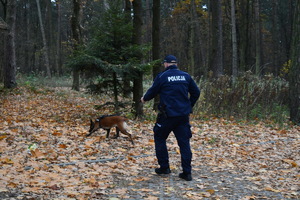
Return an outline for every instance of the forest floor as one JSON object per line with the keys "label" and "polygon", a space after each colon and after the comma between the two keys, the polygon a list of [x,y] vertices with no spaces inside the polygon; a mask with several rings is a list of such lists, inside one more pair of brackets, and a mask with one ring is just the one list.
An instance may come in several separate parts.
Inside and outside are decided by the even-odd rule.
{"label": "forest floor", "polygon": [[287,124],[283,126],[261,122],[252,123],[248,122],[238,122],[233,119],[212,118],[200,119],[195,116],[191,116],[191,122],[193,135],[191,143],[193,151],[193,180],[188,182],[180,179],[178,175],[181,171],[179,150],[174,135],[169,135],[168,144],[172,174],[161,176],[155,174],[154,169],[158,167],[154,152],[154,145],[152,129],[155,113],[148,108],[145,119],[133,120],[132,118],[128,123],[136,145],[132,145],[126,136],[121,134],[118,139],[105,138],[105,130],[100,130],[89,137],[85,137],[89,128],[89,119],[106,114],[112,114],[110,106],[96,111],[95,106],[112,100],[107,97],[97,97],[63,88],[40,88],[20,87],[11,92],[1,90],[0,100],[0,199],[108,199],[112,200],[125,199],[222,199],[242,199],[246,200],[255,199],[300,199],[300,127]]}

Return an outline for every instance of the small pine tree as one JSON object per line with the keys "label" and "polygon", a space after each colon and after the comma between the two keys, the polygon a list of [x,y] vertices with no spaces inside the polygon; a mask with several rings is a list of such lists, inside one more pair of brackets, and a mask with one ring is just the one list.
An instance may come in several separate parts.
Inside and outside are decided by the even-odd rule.
{"label": "small pine tree", "polygon": [[[150,49],[146,46],[132,44],[132,37],[133,25],[131,20],[128,20],[128,14],[123,9],[120,1],[109,1],[109,8],[95,24],[91,31],[91,40],[86,45],[81,52],[77,52],[76,56],[71,59],[69,63],[70,66],[84,72],[86,74],[85,78],[90,81],[89,89],[93,92],[103,92],[103,89],[108,90],[114,90],[114,95],[115,105],[118,105],[118,97],[123,84],[119,81],[124,81],[125,77],[130,80],[140,72],[144,71],[146,66],[147,70],[150,65],[143,65],[139,64],[142,55]],[[95,84],[91,79],[93,78],[97,81]],[[105,89],[104,86],[108,86]]]}

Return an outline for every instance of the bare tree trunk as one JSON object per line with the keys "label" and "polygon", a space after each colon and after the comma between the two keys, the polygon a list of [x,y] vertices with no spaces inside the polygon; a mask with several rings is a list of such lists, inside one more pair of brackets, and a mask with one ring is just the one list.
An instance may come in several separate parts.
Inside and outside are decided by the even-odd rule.
{"label": "bare tree trunk", "polygon": [[211,65],[214,77],[219,77],[224,74],[223,73],[223,33],[222,17],[222,13],[221,0],[213,0],[211,1],[212,11],[212,42]]}
{"label": "bare tree trunk", "polygon": [[63,71],[62,73],[61,55],[61,7],[60,3],[61,4],[60,0],[56,0],[57,12],[58,17],[57,18],[57,36],[56,47],[55,64],[58,75],[62,75]]}
{"label": "bare tree trunk", "polygon": [[[129,97],[131,93],[131,89],[129,76],[127,75],[130,75],[126,72],[124,72],[123,81],[123,93],[124,97]],[[131,22],[132,18],[131,20],[131,10],[132,8],[130,0],[124,0],[126,16],[126,23],[127,23]]]}
{"label": "bare tree trunk", "polygon": [[[79,44],[83,43],[82,42],[81,40],[80,21],[80,16],[81,4],[81,0],[73,0],[73,14],[71,18],[71,22],[72,34],[74,50],[75,52],[78,48]],[[75,69],[73,69],[73,82],[72,89],[78,91],[80,90],[79,73],[79,71]]]}
{"label": "bare tree trunk", "polygon": [[[153,11],[152,26],[152,58],[153,60],[157,60],[160,59],[160,35],[160,4],[161,0],[153,0],[153,6],[152,13]],[[160,72],[161,66],[159,63],[153,67],[152,73],[153,77],[157,77],[155,76]],[[157,97],[154,98],[154,102],[153,109],[156,110],[158,109],[159,99],[158,95]]]}
{"label": "bare tree trunk", "polygon": [[239,27],[240,31],[239,37],[240,35],[239,44],[239,61],[240,59],[239,69],[242,73],[243,72],[247,71],[247,59],[248,55],[247,54],[249,45],[249,36],[248,38],[249,32],[249,1],[247,0],[241,0],[240,3],[239,12],[240,10],[239,16],[240,14],[240,19],[241,23],[239,23],[240,29]]}
{"label": "bare tree trunk", "polygon": [[[133,43],[136,44],[142,44],[142,23],[143,25],[142,16],[142,1],[140,0],[136,0],[134,1],[133,2],[133,10],[134,14],[133,23],[134,30],[133,31]],[[143,114],[143,107],[141,101],[140,103],[140,99],[143,94],[143,74],[141,71],[137,71],[137,72],[139,76],[138,76],[134,78],[133,87],[133,99],[135,107],[136,116],[142,116]]]}
{"label": "bare tree trunk", "polygon": [[51,77],[51,73],[49,59],[49,49],[47,43],[45,32],[45,31],[42,18],[40,5],[40,1],[38,0],[36,0],[38,11],[39,21],[42,35],[43,43],[43,53],[44,57],[45,61],[44,59],[46,70],[47,76],[50,77]]}
{"label": "bare tree trunk", "polygon": [[118,83],[117,76],[116,72],[113,72],[113,84],[114,98],[114,102],[115,112],[118,113],[119,111],[118,95],[118,91],[117,87]]}
{"label": "bare tree trunk", "polygon": [[30,6],[28,6],[28,0],[26,0],[23,6],[25,10],[25,19],[27,20],[23,20],[26,22],[26,37],[25,54],[25,60],[24,65],[25,65],[22,71],[26,73],[31,72],[31,69],[30,58],[32,54],[31,51],[32,51],[29,44],[30,38],[30,33],[31,29],[30,22]]}
{"label": "bare tree trunk", "polygon": [[205,77],[209,77],[210,79],[211,75],[211,68],[212,52],[212,24],[211,3],[212,5],[211,1],[208,1],[208,6],[209,10],[207,19],[208,29],[208,38],[206,42],[206,46],[208,47],[208,57],[206,65]]}
{"label": "bare tree trunk", "polygon": [[278,2],[277,0],[273,0],[272,5],[272,37],[273,35],[272,44],[272,49],[273,57],[272,55],[273,64],[273,68],[272,70],[275,76],[278,76],[279,72],[279,51],[279,45],[280,36],[279,38],[278,20]]}
{"label": "bare tree trunk", "polygon": [[[192,12],[194,21],[195,29],[195,37],[196,41],[198,38],[199,46],[200,51],[199,52],[201,60],[200,59],[200,64],[199,68],[202,68],[202,70],[197,70],[198,72],[202,71],[204,75],[205,74],[207,70],[207,61],[206,56],[204,52],[205,52],[205,42],[203,42],[203,38],[201,35],[201,30],[200,23],[196,8],[196,4],[195,0],[192,0],[191,5],[192,3]],[[196,63],[195,66],[197,69]],[[201,77],[197,77],[195,78],[199,78]],[[195,54],[194,56],[196,56]]]}
{"label": "bare tree trunk", "polygon": [[256,52],[255,73],[258,75],[262,74],[261,73],[261,66],[262,62],[261,53],[262,49],[261,40],[260,20],[260,11],[259,0],[255,0],[254,3],[255,21],[255,40],[256,48],[255,46],[256,51],[254,52]]}
{"label": "bare tree trunk", "polygon": [[16,0],[9,0],[7,6],[7,19],[6,21],[9,27],[9,31],[7,36],[6,45],[6,53],[5,51],[6,63],[4,69],[4,87],[7,88],[13,88],[17,86],[16,79],[16,63],[15,42],[15,33],[16,13]]}
{"label": "bare tree trunk", "polygon": [[193,0],[191,1],[190,18],[190,27],[189,44],[189,62],[190,62],[188,66],[189,66],[188,72],[193,76],[195,75],[195,28],[197,22],[197,17],[195,14],[195,1]]}
{"label": "bare tree trunk", "polygon": [[234,82],[238,74],[238,58],[237,45],[237,41],[236,24],[235,6],[235,0],[231,0],[231,15],[232,33],[232,55],[233,53],[232,60],[232,74],[233,80]]}
{"label": "bare tree trunk", "polygon": [[[0,46],[5,46],[6,35],[9,28],[6,22],[0,17]],[[3,75],[4,65],[6,65],[5,61],[6,59],[4,58],[5,52],[4,48],[3,47],[1,50],[0,48],[0,82],[4,81],[3,80]],[[6,3],[4,6],[4,2],[1,1],[4,8],[2,9],[6,9]]]}
{"label": "bare tree trunk", "polygon": [[290,97],[290,120],[296,124],[300,125],[300,75],[299,77],[300,71],[300,25],[299,27],[300,21],[300,0],[296,0],[293,24],[293,34],[291,48],[291,68],[289,74]]}

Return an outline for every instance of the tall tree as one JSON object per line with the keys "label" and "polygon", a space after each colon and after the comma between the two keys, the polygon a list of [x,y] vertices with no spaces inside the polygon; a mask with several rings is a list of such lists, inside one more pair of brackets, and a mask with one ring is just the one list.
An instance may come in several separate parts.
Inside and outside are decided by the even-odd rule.
{"label": "tall tree", "polygon": [[190,26],[189,43],[189,55],[188,57],[190,61],[189,66],[188,72],[193,76],[195,75],[195,64],[196,66],[195,59],[196,50],[195,46],[196,28],[197,19],[196,8],[195,0],[191,0],[190,6],[191,4],[190,11]]}
{"label": "tall tree", "polygon": [[[129,97],[132,91],[131,92],[132,88],[130,85],[130,81],[129,74],[128,72],[124,72],[123,81],[123,93],[124,97]],[[126,15],[125,21],[127,22],[125,23],[130,23],[132,20],[132,16],[131,18],[132,12],[132,5],[130,0],[124,0],[125,6],[124,10]]]}
{"label": "tall tree", "polygon": [[[73,50],[76,52],[77,51],[79,46],[82,42],[81,36],[80,19],[80,13],[82,8],[81,0],[73,0],[73,11],[71,19],[72,38],[73,40]],[[78,91],[80,90],[79,76],[79,72],[77,69],[73,69],[73,82],[72,89]]]}
{"label": "tall tree", "polygon": [[300,75],[299,77],[300,71],[300,0],[296,0],[296,1],[293,24],[293,32],[291,50],[291,66],[289,74],[290,97],[290,120],[297,124],[300,124]]}
{"label": "tall tree", "polygon": [[45,31],[45,30],[42,18],[40,3],[40,0],[36,0],[37,8],[38,8],[38,12],[40,27],[42,35],[43,43],[43,53],[44,57],[45,61],[44,59],[46,69],[46,73],[48,77],[51,77],[50,63],[49,58],[49,48],[47,42]]}
{"label": "tall tree", "polygon": [[[199,15],[197,9],[197,2],[199,3],[198,1],[193,0],[191,3],[192,9],[192,14],[194,19],[195,31],[195,43],[198,39],[198,50],[195,45],[194,49],[195,47],[195,56],[194,54],[195,60],[195,69],[196,67],[195,74],[197,79],[200,78],[202,72],[202,75],[206,73],[205,72],[207,67],[207,60],[205,52],[205,47],[206,49],[205,43],[205,39],[202,28],[205,26],[201,27],[202,26]],[[200,60],[200,62],[196,62],[198,61],[196,60]],[[199,59],[196,58],[199,56]],[[204,12],[200,14],[202,15]]]}
{"label": "tall tree", "polygon": [[279,40],[280,42],[279,32],[278,25],[279,27],[278,18],[278,2],[277,0],[273,0],[272,3],[272,50],[273,56],[272,54],[273,66],[273,74],[277,76],[279,73]]}
{"label": "tall tree", "polygon": [[6,49],[5,53],[6,61],[4,68],[4,87],[7,88],[13,88],[17,86],[16,79],[16,63],[15,42],[15,34],[16,14],[16,0],[9,0],[7,6],[7,17],[6,21],[8,25],[9,29],[9,31],[7,35],[6,44]]}
{"label": "tall tree", "polygon": [[55,62],[56,70],[58,75],[62,75],[62,71],[61,54],[61,41],[62,43],[61,36],[61,14],[61,0],[56,0],[57,14],[57,28],[56,47]]}
{"label": "tall tree", "polygon": [[232,74],[233,80],[237,77],[238,73],[238,57],[237,44],[237,40],[236,23],[235,6],[235,0],[231,0],[231,23],[232,29],[231,33],[232,37]]}
{"label": "tall tree", "polygon": [[260,7],[259,0],[255,0],[254,3],[254,8],[255,32],[255,60],[256,58],[255,65],[255,72],[258,76],[259,75],[261,74],[262,60],[262,55],[261,32],[261,28],[260,11]]}
{"label": "tall tree", "polygon": [[[142,14],[143,10],[142,5],[142,1],[140,0],[134,0],[133,3],[133,11],[134,15],[133,22],[133,44],[140,45],[142,44],[142,24],[143,26]],[[143,72],[138,70],[137,73],[139,75],[134,78],[133,91],[133,99],[135,107],[136,116],[140,116],[143,115],[142,103],[140,101],[141,96],[142,98],[143,92]],[[141,60],[142,56],[141,54],[139,57],[138,55],[139,60]]]}
{"label": "tall tree", "polygon": [[210,53],[211,59],[211,67],[213,72],[213,76],[216,77],[223,75],[223,31],[222,10],[222,5],[221,0],[212,0],[210,6],[211,4],[212,16],[212,22],[211,27],[212,25],[212,32],[211,30],[212,35],[211,54]]}
{"label": "tall tree", "polygon": [[247,67],[249,58],[250,58],[249,51],[249,45],[250,41],[249,37],[250,33],[249,28],[249,8],[250,4],[248,0],[240,0],[239,7],[238,12],[239,10],[239,19],[238,17],[239,23],[238,25],[239,29],[239,69],[242,73],[243,72],[247,71]]}
{"label": "tall tree", "polygon": [[[4,38],[0,40],[0,45],[3,45],[5,40],[4,40],[6,37],[6,35],[5,35],[8,29],[8,26],[4,20],[0,17],[0,38]],[[4,53],[4,49],[2,49],[4,48],[0,49],[0,80],[2,83],[3,77],[3,67],[1,67],[5,65],[5,59],[3,58]]]}
{"label": "tall tree", "polygon": [[24,2],[24,16],[25,18],[24,23],[26,24],[25,33],[26,38],[23,40],[25,40],[27,45],[24,48],[25,52],[24,53],[24,68],[21,69],[21,72],[26,72],[24,73],[31,71],[29,68],[30,66],[30,55],[32,55],[31,49],[29,43],[31,42],[29,42],[31,38],[30,37],[31,26],[30,22],[31,22],[30,12],[30,8],[28,0]]}
{"label": "tall tree", "polygon": [[[156,60],[160,59],[160,47],[160,25],[161,21],[160,12],[160,5],[161,1],[159,0],[153,0],[153,4],[152,11],[153,15],[152,20],[152,60]],[[161,66],[158,62],[153,68],[152,73],[153,77],[154,77],[160,72],[160,68]],[[159,97],[155,97],[154,100],[154,102],[153,109],[156,110],[159,103]]]}

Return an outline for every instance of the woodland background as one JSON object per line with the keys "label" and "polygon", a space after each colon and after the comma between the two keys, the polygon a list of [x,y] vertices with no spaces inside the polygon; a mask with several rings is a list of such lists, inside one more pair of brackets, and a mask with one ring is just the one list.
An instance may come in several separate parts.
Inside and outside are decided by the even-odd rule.
{"label": "woodland background", "polygon": [[[300,129],[298,125],[300,121],[300,75],[300,0],[185,0],[89,0],[0,0],[0,199],[156,199],[299,199]],[[181,172],[180,153],[174,134],[167,139],[172,173],[165,177],[158,176],[153,170],[158,166],[154,153],[153,126],[156,116],[154,100],[142,106],[139,101],[145,90],[151,85],[153,77],[162,70],[161,59],[167,54],[177,55],[180,69],[192,74],[203,92],[191,115],[193,160],[193,182],[180,181],[177,174]],[[106,138],[103,129],[86,138],[90,119],[116,112],[126,116],[135,144],[131,144],[127,137],[121,134],[118,139]]]}
{"label": "woodland background", "polygon": [[120,95],[132,98],[135,115],[144,115],[139,100],[144,91],[144,79],[151,79],[161,70],[160,61],[166,54],[175,54],[178,58],[180,68],[194,76],[202,90],[202,111],[206,114],[233,116],[248,118],[278,118],[280,122],[289,116],[292,121],[299,123],[299,79],[297,75],[299,70],[299,32],[298,14],[299,1],[287,0],[213,0],[209,1],[205,0],[120,0],[116,1],[52,0],[39,1],[29,0],[1,0],[0,8],[1,26],[1,38],[0,43],[4,48],[0,48],[0,75],[6,88],[14,87],[17,83],[16,75],[53,77],[54,82],[57,77],[72,77],[72,88],[78,91],[83,84],[88,86],[89,91],[96,93],[111,92],[117,110]]}

